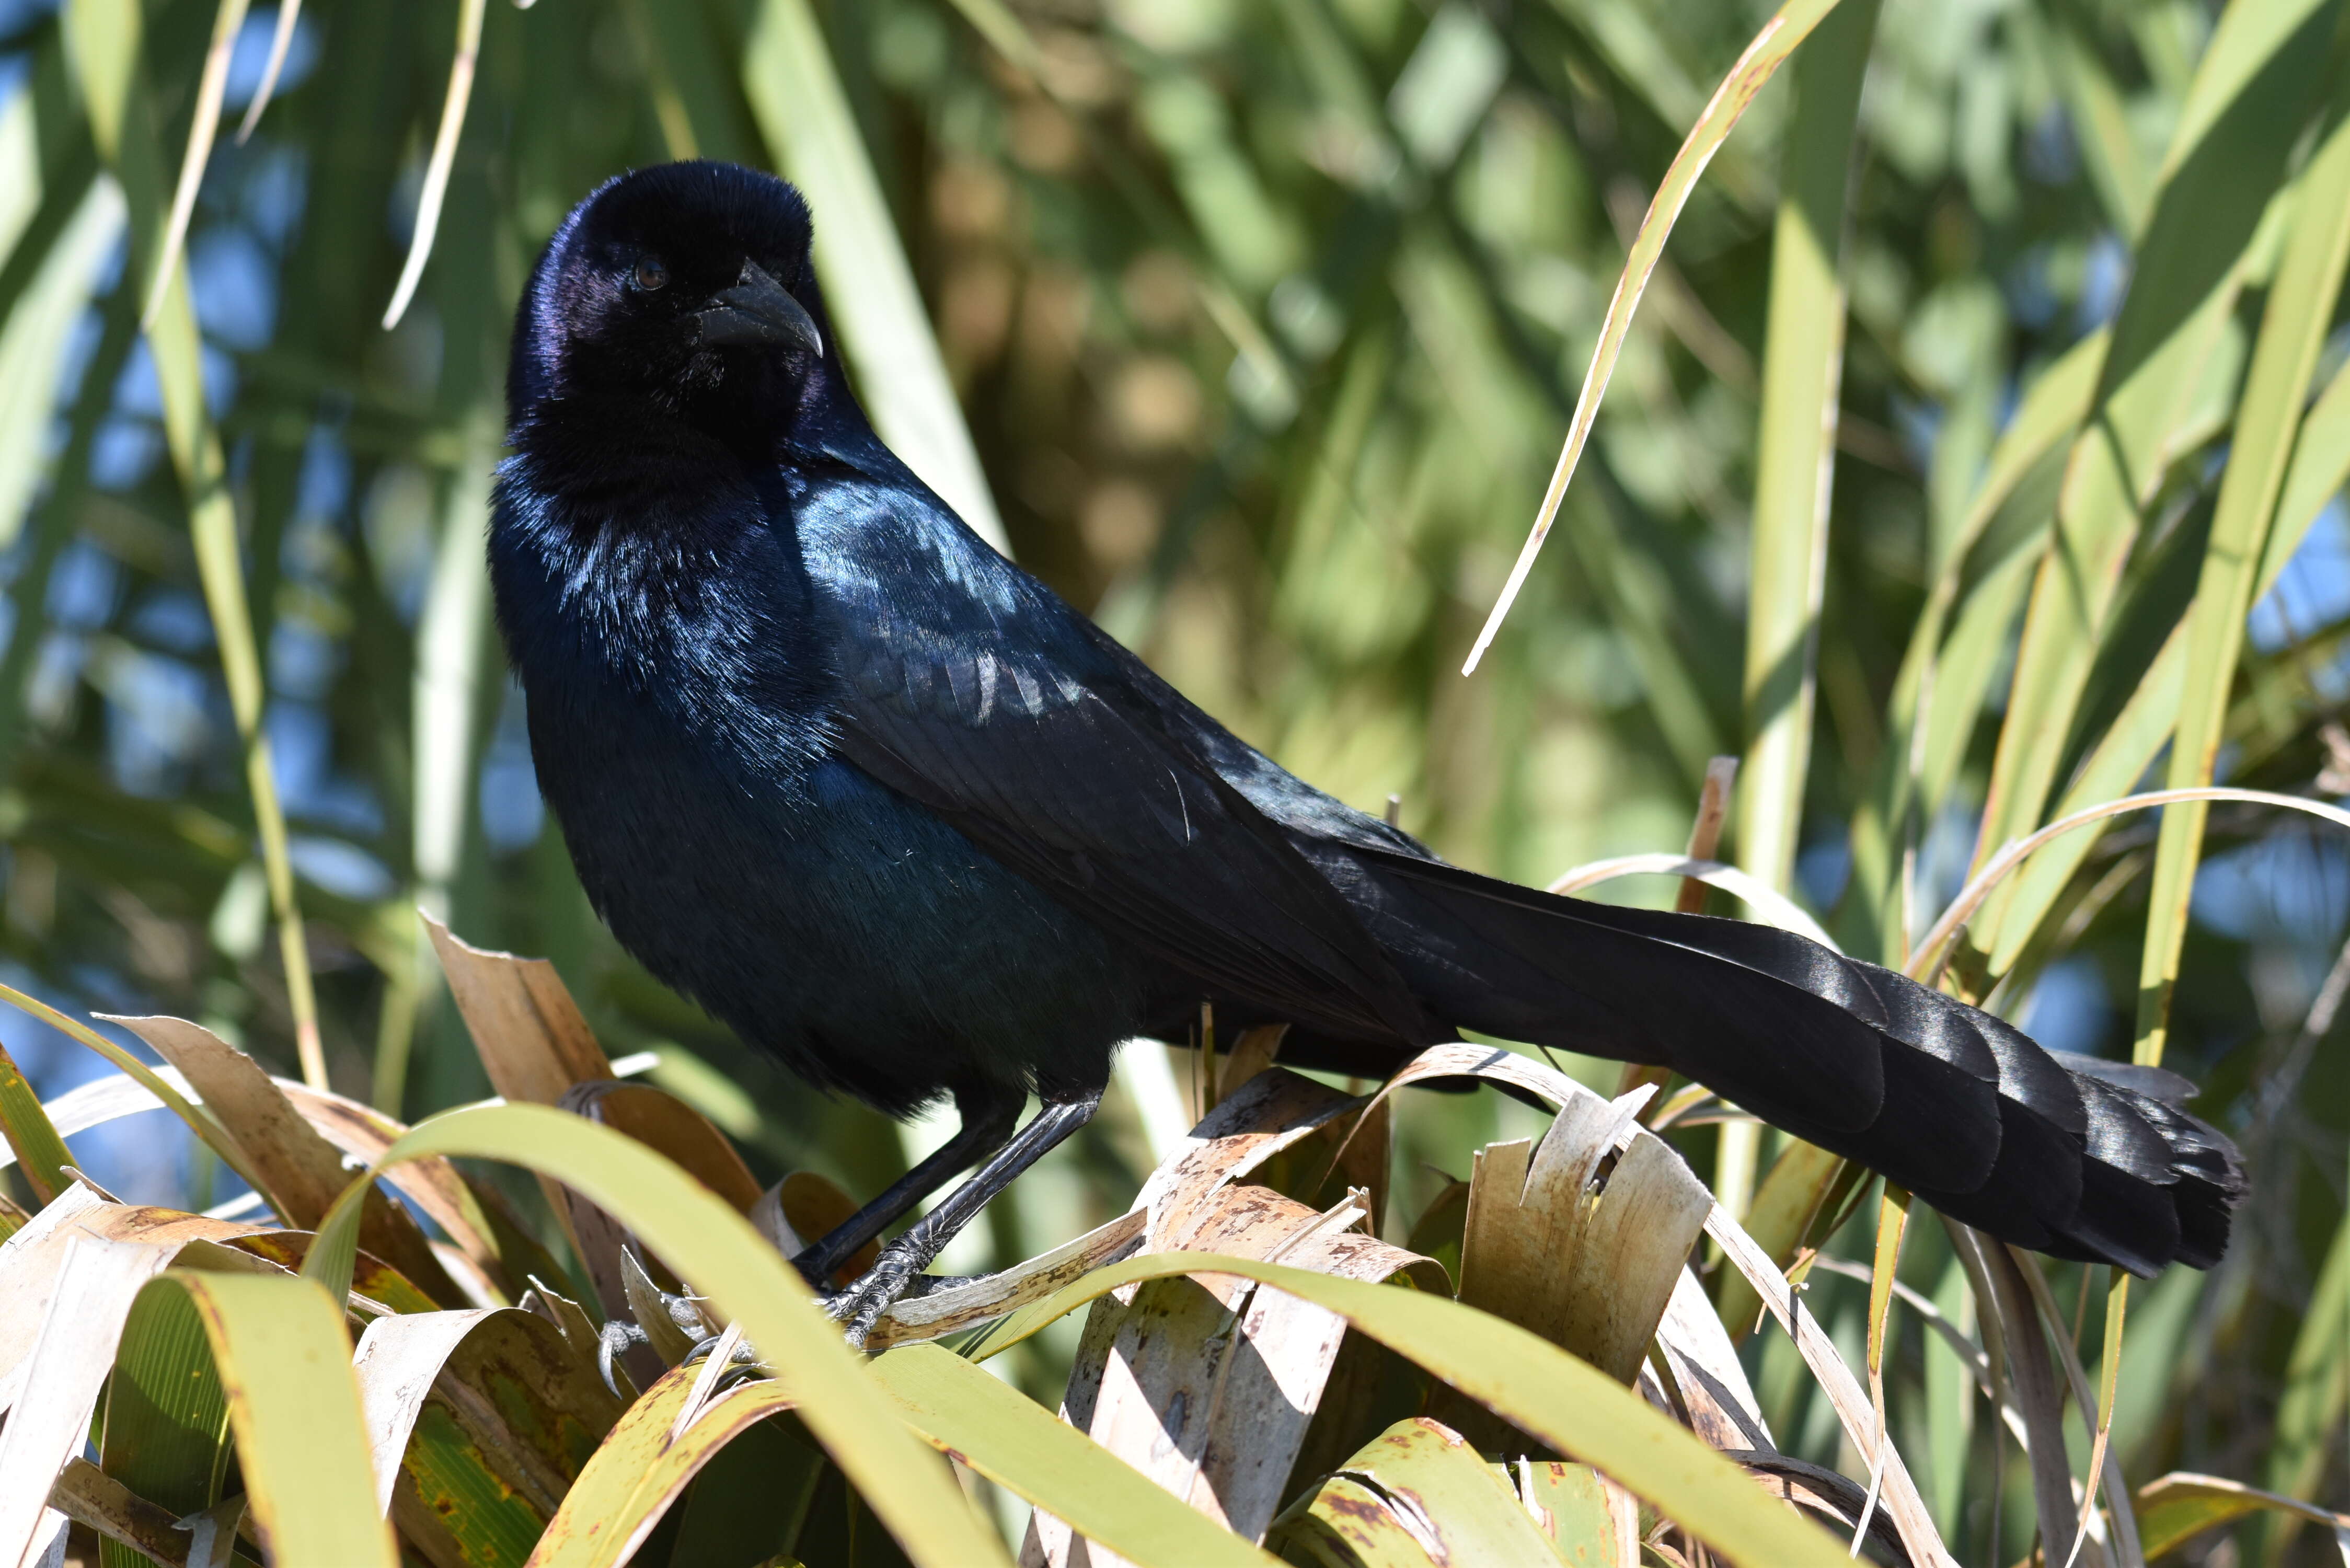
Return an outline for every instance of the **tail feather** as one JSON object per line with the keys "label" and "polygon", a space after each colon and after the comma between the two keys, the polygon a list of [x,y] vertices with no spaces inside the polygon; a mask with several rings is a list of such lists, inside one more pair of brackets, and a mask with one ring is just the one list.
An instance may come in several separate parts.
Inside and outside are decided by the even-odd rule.
{"label": "tail feather", "polygon": [[1352,845],[1347,890],[1417,993],[1454,1023],[1514,1039],[1673,1067],[1785,1130],[1873,1168],[1959,1220],[2022,1246],[2150,1274],[2174,1261],[2207,1267],[2221,1255],[2244,1182],[2235,1147],[2212,1127],[2140,1088],[2162,1086],[2171,1076],[2067,1065],[2009,1024],[1879,966],[1848,959],[1777,928],[1557,898],[1402,854]]}

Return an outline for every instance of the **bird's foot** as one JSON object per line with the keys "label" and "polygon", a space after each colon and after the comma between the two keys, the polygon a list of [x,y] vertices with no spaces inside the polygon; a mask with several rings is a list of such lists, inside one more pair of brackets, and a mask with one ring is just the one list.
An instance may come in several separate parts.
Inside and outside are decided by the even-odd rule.
{"label": "bird's foot", "polygon": [[931,1251],[903,1237],[884,1246],[872,1267],[845,1287],[821,1297],[819,1303],[827,1314],[842,1324],[844,1335],[852,1349],[863,1349],[868,1334],[889,1307],[909,1291],[929,1262]]}
{"label": "bird's foot", "polygon": [[615,1397],[625,1399],[632,1397],[633,1390],[624,1394],[616,1376],[616,1358],[633,1346],[649,1343],[644,1328],[632,1322],[618,1319],[605,1322],[598,1335],[598,1367],[603,1384]]}

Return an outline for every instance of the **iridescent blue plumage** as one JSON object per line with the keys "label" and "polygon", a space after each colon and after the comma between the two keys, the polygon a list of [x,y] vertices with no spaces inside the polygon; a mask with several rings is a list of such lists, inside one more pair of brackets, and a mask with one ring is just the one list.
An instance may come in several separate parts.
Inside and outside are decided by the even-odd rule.
{"label": "iridescent blue plumage", "polygon": [[[1459,1027],[1675,1067],[1794,1132],[1871,1165],[1960,1218],[2028,1245],[2145,1270],[2218,1257],[2241,1180],[2225,1139],[2094,1064],[2057,1063],[2011,1027],[1893,975],[1764,927],[1596,906],[1514,888],[1445,866],[1412,839],[1302,783],[1238,740],[969,529],[874,436],[845,378],[808,260],[808,213],[782,182],[723,165],[691,162],[633,174],[594,193],[556,235],[525,292],[509,380],[514,454],[501,472],[489,553],[500,625],[526,697],[539,780],[597,909],[647,967],[807,1077],[901,1114],[942,1093],[957,1099],[967,1134],[818,1249],[816,1274],[965,1162],[1002,1149],[892,1251],[842,1309],[863,1324],[986,1196],[1090,1112],[1118,1043],[1137,1033],[1179,1038],[1205,1001],[1223,1023],[1288,1023],[1284,1058],[1377,1076]],[[1031,1089],[1048,1109],[1007,1145],[1011,1120]]]}

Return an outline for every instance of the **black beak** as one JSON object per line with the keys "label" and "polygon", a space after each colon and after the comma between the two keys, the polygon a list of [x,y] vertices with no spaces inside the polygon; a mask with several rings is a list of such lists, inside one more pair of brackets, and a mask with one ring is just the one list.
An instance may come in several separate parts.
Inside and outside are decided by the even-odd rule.
{"label": "black beak", "polygon": [[696,314],[703,344],[797,345],[821,358],[824,351],[820,330],[805,307],[763,270],[746,259],[735,286],[712,296],[707,306]]}

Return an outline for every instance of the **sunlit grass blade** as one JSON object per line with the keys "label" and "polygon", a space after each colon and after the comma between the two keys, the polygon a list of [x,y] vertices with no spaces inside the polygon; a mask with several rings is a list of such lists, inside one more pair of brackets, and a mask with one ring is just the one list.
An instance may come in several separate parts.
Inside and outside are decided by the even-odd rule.
{"label": "sunlit grass blade", "polygon": [[[1886,1357],[1895,1285],[1909,1214],[1910,1194],[1887,1182],[1882,1194],[1868,1306],[1866,1357],[1870,1396],[1876,1420],[1875,1450],[1881,1455],[1887,1441],[1887,1414],[1885,1387]],[[1855,1552],[1876,1511],[1883,1477],[1881,1465],[1872,1463],[1867,1495],[1855,1535]]]}
{"label": "sunlit grass blade", "polygon": [[1887,706],[1887,741],[1873,788],[1856,814],[1852,833],[1855,875],[1865,896],[1874,890],[1881,952],[1898,963],[1912,939],[1910,893],[1902,867],[1904,849],[1918,819],[1936,808],[1980,716],[1981,705],[2040,544],[2021,540],[2002,566],[1970,580],[1978,544],[2039,472],[2054,464],[2090,408],[2109,336],[2102,330],[2083,338],[2033,381],[1997,441],[1942,557],[1908,643]]}
{"label": "sunlit grass blade", "polygon": [[2014,869],[2043,845],[2121,814],[2191,800],[2240,802],[2303,812],[2350,828],[2350,812],[2326,802],[2262,791],[2215,786],[2147,792],[2086,807],[2057,819],[2026,837],[2002,846],[1959,894],[1910,954],[1907,967],[1914,978],[1938,974],[1948,958],[1948,948],[1972,915]]}
{"label": "sunlit grass blade", "polygon": [[[2144,777],[2169,737],[2183,698],[2188,639],[2183,626],[2168,640],[2117,716],[2080,766],[2053,815],[2070,815],[2124,794]],[[2350,367],[2337,373],[2305,417],[2251,596],[2256,603],[2270,592],[2326,504],[2350,477]],[[2067,883],[2103,832],[2095,826],[2051,845],[2022,870],[2001,912],[1990,961],[1992,973],[2006,973],[2029,944]]]}
{"label": "sunlit grass blade", "polygon": [[623,1406],[600,1382],[593,1356],[536,1313],[498,1308],[491,1311],[425,1312],[380,1317],[367,1326],[354,1360],[373,1458],[379,1510],[437,1561],[454,1555],[466,1563],[520,1564],[533,1552],[590,1450],[609,1432]]}
{"label": "sunlit grass blade", "polygon": [[0,999],[63,1032],[108,1060],[174,1114],[237,1174],[257,1190],[265,1190],[265,1184],[251,1171],[243,1150],[217,1122],[133,1054],[85,1025],[33,997],[0,983]]}
{"label": "sunlit grass blade", "polygon": [[354,1249],[360,1195],[383,1167],[430,1155],[463,1156],[520,1163],[572,1189],[647,1239],[672,1268],[744,1329],[764,1360],[799,1399],[807,1423],[901,1546],[924,1568],[1004,1562],[1003,1552],[950,1482],[933,1474],[915,1442],[848,1353],[837,1326],[813,1310],[808,1287],[743,1217],[663,1158],[620,1134],[554,1109],[525,1104],[459,1109],[424,1122],[392,1144],[373,1171],[348,1189],[321,1227],[304,1272],[334,1290],[345,1289]]}
{"label": "sunlit grass blade", "polygon": [[380,325],[388,330],[399,323],[413,297],[437,234],[450,175],[472,93],[478,60],[486,0],[460,0],[456,42],[442,112],[415,211],[409,253]]}
{"label": "sunlit grass blade", "polygon": [[[1742,1225],[1773,1264],[1791,1265],[1810,1235],[1816,1245],[1816,1235],[1833,1217],[1826,1211],[1839,1203],[1839,1179],[1848,1168],[1842,1158],[1808,1143],[1794,1139],[1777,1158],[1763,1177]],[[1722,1270],[1715,1286],[1719,1314],[1733,1342],[1742,1340],[1752,1331],[1764,1308],[1761,1298],[1738,1270]]]}
{"label": "sunlit grass blade", "polygon": [[[10,1484],[0,1487],[0,1562],[17,1563],[36,1534],[47,1484],[87,1441],[92,1411],[112,1366],[120,1336],[138,1291],[170,1264],[172,1251],[115,1237],[66,1234],[57,1237],[64,1255],[49,1280],[48,1301],[37,1306],[37,1331],[29,1343],[9,1346],[11,1357],[21,1362],[6,1423],[0,1429],[0,1473]],[[54,1216],[70,1203],[72,1220],[104,1209],[78,1184],[45,1211]],[[12,1239],[11,1253],[21,1253],[39,1230],[60,1231],[37,1217]],[[30,1282],[12,1282],[16,1293]]]}
{"label": "sunlit grass blade", "polygon": [[[1746,643],[1742,688],[1746,733],[1742,787],[1737,795],[1735,844],[1741,867],[1765,885],[1784,891],[1792,882],[1809,771],[1845,348],[1846,290],[1842,253],[1858,106],[1878,11],[1876,0],[1852,0],[1823,22],[1793,68],[1794,108],[1787,129],[1773,236],[1752,519],[1750,530]],[[1743,1216],[1754,1189],[1761,1128],[1748,1120],[1721,1127],[1712,1188],[1731,1214]]]}
{"label": "sunlit grass blade", "polygon": [[[2074,1487],[2063,1425],[2063,1391],[2047,1350],[2050,1333],[2062,1336],[2069,1325],[2057,1322],[2044,1324],[2015,1253],[2005,1243],[1945,1219],[1945,1226],[1967,1268],[1984,1309],[1981,1320],[1987,1350],[2008,1369],[2002,1402],[2011,1399],[2018,1413],[2039,1529],[2045,1545],[2073,1515]],[[2096,1490],[2093,1482],[2085,1490],[2093,1498]],[[2102,1550],[2094,1562],[2106,1562]]]}
{"label": "sunlit grass blade", "polygon": [[[2265,1480],[2272,1492],[2305,1501],[2316,1492],[2333,1438],[2350,1403],[2350,1211],[2346,1211],[2336,1228],[2309,1296],[2287,1362],[2272,1444],[2265,1462]],[[2278,1520],[2267,1532],[2265,1561],[2276,1562],[2299,1528],[2298,1520]],[[2150,1550],[2158,1529],[2151,1516],[2145,1525]]]}
{"label": "sunlit grass blade", "polygon": [[983,539],[1008,554],[1008,542],[871,161],[807,0],[764,0],[757,8],[743,59],[743,86],[764,136],[783,171],[823,216],[815,230],[814,258],[829,308],[879,434]]}
{"label": "sunlit grass blade", "polygon": [[2143,229],[2152,205],[2154,173],[2137,145],[2127,101],[2079,18],[2061,16],[2053,21],[2055,45],[2054,75],[2067,100],[2093,182],[2120,234],[2135,237]]}
{"label": "sunlit grass blade", "polygon": [[2230,6],[2202,64],[2173,144],[2101,371],[2095,412],[2078,439],[2058,501],[2054,528],[2026,617],[1987,796],[1978,860],[2043,819],[2126,564],[2145,524],[2143,514],[2194,424],[2202,381],[2225,361],[2214,357],[2229,327],[2260,229],[2315,98],[2331,12],[2314,0],[2282,0],[2276,5]]}
{"label": "sunlit grass blade", "polygon": [[[1880,1502],[1913,1560],[1942,1565],[1952,1562],[1896,1444],[1878,1441],[1870,1397],[1800,1295],[1804,1283],[1800,1272],[1792,1279],[1718,1203],[1707,1221],[1707,1233],[1792,1340],[1856,1451],[1866,1453],[1877,1472]],[[1856,1193],[1866,1190],[1865,1170],[1846,1164],[1843,1179],[1851,1182]],[[1836,1228],[1835,1216],[1806,1223],[1807,1235]],[[1832,1201],[1839,1188],[1831,1184],[1823,1198]]]}
{"label": "sunlit grass blade", "polygon": [[1748,742],[1736,804],[1738,857],[1745,869],[1770,886],[1784,889],[1792,875],[1809,754],[1845,340],[1846,289],[1840,260],[1856,118],[1877,10],[1874,0],[1852,0],[1822,23],[1793,68],[1794,96],[1773,238],[1753,514],[1750,538],[1746,659],[1743,682]]}
{"label": "sunlit grass blade", "polygon": [[242,1478],[256,1531],[274,1562],[391,1568],[399,1562],[390,1531],[374,1509],[372,1473],[341,1306],[313,1282],[292,1276],[173,1271],[147,1286],[147,1293],[182,1292],[200,1320],[224,1388]]}
{"label": "sunlit grass blade", "polygon": [[29,249],[21,259],[25,284],[13,301],[0,300],[6,316],[0,327],[0,544],[13,543],[49,465],[50,403],[72,336],[104,259],[122,234],[123,207],[119,185],[83,178],[44,195],[68,214],[25,238],[26,246],[40,245],[37,256]]}
{"label": "sunlit grass blade", "polygon": [[[2049,1285],[2040,1257],[2011,1247],[2005,1252],[2017,1265],[2017,1275],[2029,1293],[2032,1308],[2048,1330],[2045,1342],[2054,1347],[2055,1362],[2092,1441],[2080,1509],[2074,1516],[2066,1568],[2078,1557],[2095,1513],[2095,1499],[2102,1487],[2112,1531],[2111,1546],[2127,1568],[2140,1563],[2136,1522],[2126,1485],[2108,1447],[2112,1400],[2110,1385],[2102,1402],[2089,1384],[2073,1334]],[[2126,1288],[2123,1283],[2119,1299],[2108,1293],[2106,1328],[2108,1369],[2117,1377]],[[2115,1269],[2118,1281],[2129,1277]],[[2082,1287],[2085,1293],[2089,1285],[2085,1275]]]}
{"label": "sunlit grass blade", "polygon": [[873,1364],[872,1374],[928,1442],[956,1456],[979,1473],[1067,1522],[1077,1533],[1146,1568],[1182,1568],[1189,1564],[1263,1565],[1273,1559],[1169,1494],[1088,1438],[972,1363],[936,1346],[915,1345],[890,1352]]}
{"label": "sunlit grass blade", "polygon": [[2297,441],[2257,578],[2262,592],[2274,582],[2318,515],[2340,491],[2350,473],[2350,361],[2334,373],[2302,419]]}
{"label": "sunlit grass blade", "polygon": [[1474,670],[1514,600],[1552,526],[1589,435],[1644,290],[1695,183],[1762,86],[1835,5],[1837,0],[1788,0],[1748,46],[1707,105],[1661,182],[1635,239],[1610,304],[1562,450],[1528,537],[1462,668],[1464,675]]}
{"label": "sunlit grass blade", "polygon": [[[490,589],[484,555],[493,484],[503,424],[494,405],[478,404],[465,420],[462,458],[442,501],[437,547],[419,622],[411,700],[412,835],[411,859],[415,879],[415,901],[430,919],[449,919],[452,888],[462,869],[482,725],[476,708],[484,691],[481,669],[490,653]],[[377,1059],[373,1099],[389,1110],[399,1111],[405,1087],[409,1035],[405,1032]],[[411,986],[424,985],[423,953],[412,923],[400,922],[411,940],[400,970]]]}
{"label": "sunlit grass blade", "polygon": [[2136,1495],[2148,1559],[2177,1551],[2199,1535],[2246,1516],[2265,1511],[2281,1517],[2288,1529],[2296,1529],[2306,1521],[2331,1529],[2337,1551],[2350,1543],[2350,1515],[2326,1510],[2295,1498],[2257,1489],[2224,1478],[2187,1472],[2171,1472],[2144,1485]]}
{"label": "sunlit grass blade", "polygon": [[[2193,603],[2187,618],[2186,682],[2172,747],[2168,784],[2174,789],[2204,785],[2213,775],[2261,560],[2294,448],[2303,400],[2329,332],[2350,254],[2350,121],[2337,122],[2305,170],[2293,200],[2294,222],[2275,283],[2269,291]],[[2139,978],[2135,1060],[2158,1064],[2163,1055],[2194,877],[2208,814],[2206,803],[2190,800],[2163,813]]]}
{"label": "sunlit grass blade", "polygon": [[323,1089],[327,1080],[315,992],[268,742],[261,730],[265,681],[255,624],[247,599],[239,527],[221,444],[206,407],[201,342],[183,272],[160,273],[164,217],[161,157],[140,64],[144,26],[138,7],[126,0],[89,0],[66,14],[77,76],[94,140],[121,182],[129,208],[135,277],[160,277],[164,283],[146,334],[161,396],[165,440],[188,508],[190,534],[234,721],[244,750],[246,784],[261,843],[304,1080]]}
{"label": "sunlit grass blade", "polygon": [[[131,1030],[175,1067],[203,1099],[207,1114],[219,1122],[244,1154],[244,1166],[264,1178],[260,1190],[285,1225],[304,1230],[318,1224],[348,1179],[341,1152],[307,1121],[286,1094],[254,1060],[200,1026],[175,1018],[101,1018]],[[404,1208],[380,1193],[368,1199],[360,1244],[444,1306],[459,1304],[465,1299],[433,1253],[423,1232]]]}
{"label": "sunlit grass blade", "polygon": [[193,119],[159,253],[155,260],[141,316],[141,327],[151,331],[179,263],[198,190],[216,137],[231,55],[247,7],[247,0],[221,0],[198,85]]}
{"label": "sunlit grass blade", "polygon": [[296,31],[302,0],[280,0],[265,67],[234,138],[237,144],[246,143],[272,99]]}
{"label": "sunlit grass blade", "polygon": [[[1396,1423],[1349,1458],[1317,1492],[1330,1491],[1335,1505],[1315,1512],[1331,1522],[1344,1521],[1355,1552],[1376,1562],[1494,1564],[1498,1568],[1554,1568],[1563,1561],[1507,1478],[1508,1466],[1490,1464],[1458,1434],[1425,1417]],[[1306,1511],[1304,1506],[1293,1504],[1290,1519]]]}
{"label": "sunlit grass blade", "polygon": [[[1856,1449],[1872,1452],[1873,1422],[1866,1393],[1773,1258],[1717,1202],[1705,1220],[1705,1232],[1721,1248],[1731,1269],[1740,1274],[1794,1340],[1801,1358],[1828,1397],[1835,1416]],[[1555,1109],[1592,1095],[1549,1065],[1510,1052],[1462,1044],[1433,1046],[1423,1051],[1378,1090],[1370,1104],[1381,1105],[1401,1087],[1439,1078],[1466,1078],[1505,1085],[1534,1094]],[[1913,1559],[1941,1564],[1949,1557],[1897,1449],[1888,1443],[1882,1450],[1885,1505]],[[972,1355],[991,1354],[998,1334],[1016,1334],[1025,1316],[1017,1314],[974,1345]],[[1832,1217],[1817,1222],[1824,1232],[1836,1226]],[[1812,1229],[1808,1213],[1803,1230]]]}
{"label": "sunlit grass blade", "polygon": [[1262,1261],[1178,1251],[1150,1255],[1111,1265],[1004,1321],[975,1354],[997,1354],[1076,1308],[1128,1283],[1186,1274],[1229,1274],[1266,1283],[1344,1316],[1350,1324],[1556,1449],[1603,1469],[1709,1544],[1741,1562],[1826,1568],[1845,1561],[1837,1542],[1770,1502],[1740,1472],[1607,1375],[1519,1327],[1430,1293],[1329,1277]]}
{"label": "sunlit grass blade", "polygon": [[[105,1400],[99,1456],[100,1469],[139,1496],[167,1508],[176,1518],[196,1513],[218,1502],[230,1456],[228,1398],[204,1327],[188,1291],[165,1285],[140,1291],[122,1328]],[[131,1568],[138,1559],[119,1550],[104,1549],[109,1568]]]}
{"label": "sunlit grass blade", "polygon": [[1821,925],[1788,897],[1742,868],[1709,859],[1690,858],[1669,853],[1650,853],[1610,857],[1575,867],[1552,881],[1545,890],[1558,894],[1574,894],[1620,877],[1643,875],[1667,875],[1721,888],[1737,897],[1768,922],[1799,933],[1832,950],[1837,945]]}
{"label": "sunlit grass blade", "polygon": [[[681,1433],[673,1429],[702,1369],[681,1366],[665,1375],[628,1409],[588,1461],[529,1558],[529,1568],[605,1568],[626,1562],[691,1481],[732,1443],[760,1422],[797,1407],[797,1400],[783,1382],[761,1381],[736,1386],[712,1403]],[[805,1511],[813,1485],[793,1488],[784,1477],[763,1501],[775,1508],[777,1534],[790,1536],[794,1513]]]}
{"label": "sunlit grass blade", "polygon": [[69,1180],[61,1168],[73,1161],[70,1153],[26,1078],[5,1049],[0,1049],[0,1130],[14,1153],[38,1205],[45,1205],[62,1191]]}
{"label": "sunlit grass blade", "polygon": [[[2118,1387],[2130,1276],[2116,1266],[2108,1269],[2110,1277],[2103,1352],[2103,1383],[2098,1397],[2091,1453],[2086,1466],[2091,1477],[2107,1477],[2110,1438]],[[2128,1515],[2128,1496],[2113,1484],[2118,1476],[2117,1467],[2107,1481],[2110,1506],[2116,1510],[2117,1528]],[[2086,1539],[2093,1493],[2085,1492],[2082,1512],[2075,1521],[2072,1557],[2077,1557],[2081,1542]],[[2081,1289],[2088,1289],[2085,1277]]]}

